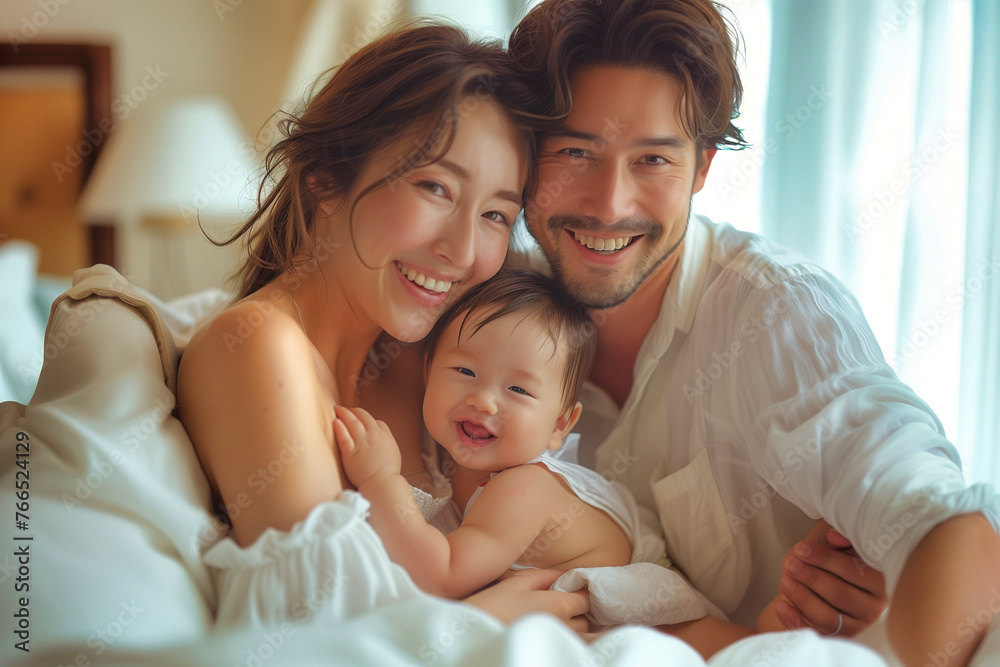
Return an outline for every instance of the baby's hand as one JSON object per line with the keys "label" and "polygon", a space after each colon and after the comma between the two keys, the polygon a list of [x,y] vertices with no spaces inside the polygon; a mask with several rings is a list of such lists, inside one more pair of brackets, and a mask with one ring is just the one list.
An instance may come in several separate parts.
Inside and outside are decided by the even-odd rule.
{"label": "baby's hand", "polygon": [[345,472],[352,483],[360,489],[361,485],[374,478],[399,474],[401,469],[401,456],[397,444],[385,422],[376,420],[364,409],[335,406],[336,418],[333,423],[334,438],[341,453],[341,457]]}

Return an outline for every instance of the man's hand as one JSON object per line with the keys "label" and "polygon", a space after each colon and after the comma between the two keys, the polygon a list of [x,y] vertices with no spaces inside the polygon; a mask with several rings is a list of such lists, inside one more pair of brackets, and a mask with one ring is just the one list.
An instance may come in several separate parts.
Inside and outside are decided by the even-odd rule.
{"label": "man's hand", "polygon": [[779,620],[789,629],[812,626],[823,634],[853,637],[871,625],[882,615],[888,603],[883,575],[863,562],[846,539],[821,518],[806,537],[790,549],[783,560],[782,575],[779,585],[780,595],[774,610]]}
{"label": "man's hand", "polygon": [[341,453],[343,468],[351,482],[360,490],[362,485],[373,478],[399,474],[401,469],[401,457],[398,446],[388,427],[384,422],[376,420],[366,411],[360,408],[348,408],[335,405],[336,418],[333,423],[334,439]]}
{"label": "man's hand", "polygon": [[529,613],[547,613],[557,617],[578,633],[585,633],[589,628],[589,623],[584,615],[589,609],[589,595],[585,589],[569,593],[548,590],[552,583],[563,573],[555,570],[530,570],[510,571],[500,578],[499,582],[468,597],[464,601],[490,613],[503,623],[508,624]]}

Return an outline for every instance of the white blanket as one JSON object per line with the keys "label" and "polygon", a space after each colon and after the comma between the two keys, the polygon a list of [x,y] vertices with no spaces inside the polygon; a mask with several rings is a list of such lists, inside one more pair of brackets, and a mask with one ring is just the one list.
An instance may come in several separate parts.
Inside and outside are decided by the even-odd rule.
{"label": "white blanket", "polygon": [[[224,536],[210,510],[209,489],[184,430],[172,415],[174,383],[179,352],[192,328],[222,297],[218,294],[168,307],[137,291],[110,269],[96,268],[77,273],[75,288],[54,303],[46,335],[54,353],[47,356],[36,391],[28,406],[12,402],[0,404],[0,497],[5,513],[0,529],[0,664],[212,665],[339,664],[364,665],[464,664],[491,665],[704,665],[703,661],[684,643],[646,628],[618,628],[590,646],[550,617],[532,616],[507,628],[474,607],[417,593],[375,604],[368,612],[318,613],[325,600],[315,597],[316,611],[302,618],[250,620],[231,628],[216,625],[217,593],[201,556]],[[860,645],[800,632],[752,637],[729,648],[711,661],[711,665],[884,665],[883,659]],[[15,507],[23,507],[23,525],[15,524]],[[14,483],[28,477],[20,499]],[[350,585],[350,572],[337,573]]]}
{"label": "white blanket", "polygon": [[[296,665],[338,665],[392,667],[413,667],[417,665],[473,665],[477,667],[582,667],[660,665],[667,667],[703,667],[707,664],[689,647],[681,641],[646,628],[629,626],[613,631],[591,645],[585,644],[561,623],[546,615],[529,616],[506,628],[470,606],[439,600],[426,600],[396,604],[331,627],[319,624],[245,628],[208,637],[201,641],[167,649],[122,651],[113,648],[99,656],[101,666],[195,667]],[[868,649],[849,642],[823,639],[810,631],[747,638],[714,657],[708,664],[714,667],[752,667],[756,665],[808,667],[878,667],[886,664]],[[70,648],[36,655],[33,661],[19,660],[10,666],[70,664],[77,654]]]}

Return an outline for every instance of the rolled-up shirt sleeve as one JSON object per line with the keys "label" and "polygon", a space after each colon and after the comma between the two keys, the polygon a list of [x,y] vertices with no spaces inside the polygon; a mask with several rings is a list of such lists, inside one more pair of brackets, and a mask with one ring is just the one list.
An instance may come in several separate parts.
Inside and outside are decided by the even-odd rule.
{"label": "rolled-up shirt sleeve", "polygon": [[814,518],[821,516],[851,540],[858,553],[868,564],[884,572],[891,594],[910,553],[936,524],[959,514],[982,510],[997,527],[992,488],[987,485],[966,486],[958,454],[933,412],[908,386],[900,381],[886,362],[857,303],[835,279],[817,272],[787,277],[765,290],[746,285],[734,340],[744,348],[730,378],[730,401],[754,468],[780,493]]}

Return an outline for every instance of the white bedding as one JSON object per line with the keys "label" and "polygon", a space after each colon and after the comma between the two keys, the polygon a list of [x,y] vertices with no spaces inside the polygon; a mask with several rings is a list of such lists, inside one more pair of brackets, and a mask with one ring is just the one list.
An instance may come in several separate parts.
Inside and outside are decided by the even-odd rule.
{"label": "white bedding", "polygon": [[[661,665],[665,667],[698,667],[706,664],[688,645],[650,629],[630,626],[615,631],[587,646],[563,625],[549,616],[529,616],[505,629],[474,608],[440,600],[402,602],[330,627],[317,624],[263,628],[246,628],[209,637],[199,642],[162,650],[119,651],[116,647],[100,655],[100,665],[193,666],[218,667],[224,665],[376,665],[380,667],[412,667],[416,665],[470,665],[478,667],[524,666],[564,667]],[[718,654],[708,664],[714,667],[752,667],[756,665],[810,667],[873,667],[886,664],[868,649],[846,641],[826,640],[809,631],[752,637]],[[77,654],[72,647],[35,656],[38,662],[15,662],[12,667],[30,664],[70,664]]]}
{"label": "white bedding", "polygon": [[[217,593],[201,556],[223,536],[210,510],[209,489],[183,428],[171,414],[178,353],[196,324],[223,300],[217,291],[168,306],[134,289],[113,271],[79,271],[74,291],[54,304],[47,331],[49,340],[59,339],[58,353],[48,357],[30,403],[0,403],[0,494],[5,512],[0,533],[0,664],[214,665],[309,664],[396,665],[468,664],[485,665],[705,665],[684,643],[646,628],[622,627],[589,646],[552,618],[534,615],[507,628],[473,607],[418,594],[347,619],[319,612],[326,599],[313,597],[314,612],[290,619],[248,620],[235,627],[216,626]],[[864,646],[803,631],[747,638],[713,658],[710,665],[885,665],[885,661]],[[25,531],[15,524],[15,484],[19,471],[30,472]],[[1000,642],[995,636],[980,664],[1000,664]],[[17,457],[17,443],[30,440],[29,456]],[[23,572],[14,549],[29,549]],[[27,636],[30,654],[16,648]],[[343,585],[350,586],[351,572],[342,572]]]}

